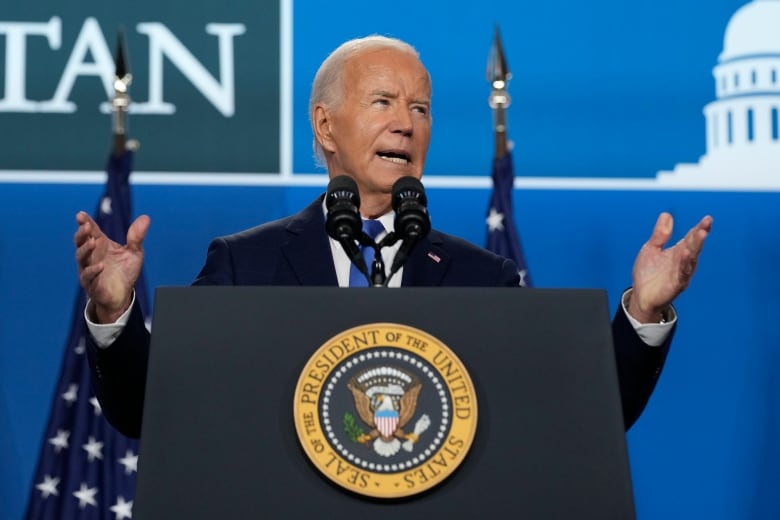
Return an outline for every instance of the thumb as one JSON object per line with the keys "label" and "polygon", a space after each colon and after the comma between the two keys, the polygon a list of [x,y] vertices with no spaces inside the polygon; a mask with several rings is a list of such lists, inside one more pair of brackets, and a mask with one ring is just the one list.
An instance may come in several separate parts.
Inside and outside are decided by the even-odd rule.
{"label": "thumb", "polygon": [[140,250],[142,247],[142,243],[145,238],[151,222],[149,217],[145,215],[141,215],[132,223],[128,230],[127,237],[127,247],[134,250]]}
{"label": "thumb", "polygon": [[662,212],[659,216],[654,227],[652,234],[647,244],[653,247],[659,248],[663,248],[670,238],[672,233],[673,225],[673,217],[668,212]]}

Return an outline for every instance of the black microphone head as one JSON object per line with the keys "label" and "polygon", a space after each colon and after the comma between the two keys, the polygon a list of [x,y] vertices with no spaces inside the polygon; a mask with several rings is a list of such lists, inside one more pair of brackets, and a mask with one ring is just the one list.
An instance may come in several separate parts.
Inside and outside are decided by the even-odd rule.
{"label": "black microphone head", "polygon": [[422,184],[419,179],[409,176],[398,179],[392,187],[392,206],[395,212],[395,230],[403,240],[423,238],[430,230],[430,220],[427,210],[427,198]]}
{"label": "black microphone head", "polygon": [[427,207],[427,199],[424,188],[420,180],[414,177],[406,176],[398,179],[394,184],[392,188],[392,208],[397,212],[400,204],[406,200],[417,200],[423,207]]}
{"label": "black microphone head", "polygon": [[356,181],[351,177],[344,175],[333,177],[328,184],[326,192],[326,209],[330,209],[335,202],[346,200],[350,201],[356,208],[360,208],[360,202],[359,192]]}
{"label": "black microphone head", "polygon": [[342,175],[334,177],[329,183],[326,192],[325,206],[327,210],[326,227],[327,232],[330,236],[339,241],[347,239],[352,240],[359,236],[362,231],[362,220],[359,213],[360,199],[356,182],[350,177]]}

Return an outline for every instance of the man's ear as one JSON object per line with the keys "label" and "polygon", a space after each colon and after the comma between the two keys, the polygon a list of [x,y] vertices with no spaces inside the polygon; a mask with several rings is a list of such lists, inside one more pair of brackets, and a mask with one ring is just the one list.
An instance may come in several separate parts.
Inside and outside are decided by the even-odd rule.
{"label": "man's ear", "polygon": [[334,152],[335,150],[335,145],[331,130],[331,114],[323,105],[318,105],[314,107],[313,118],[313,129],[315,137],[325,151]]}

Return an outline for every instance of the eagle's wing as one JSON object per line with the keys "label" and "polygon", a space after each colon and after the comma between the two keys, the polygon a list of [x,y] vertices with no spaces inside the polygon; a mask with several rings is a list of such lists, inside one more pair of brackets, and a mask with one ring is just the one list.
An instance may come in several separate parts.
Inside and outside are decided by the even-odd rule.
{"label": "eagle's wing", "polygon": [[370,400],[366,394],[351,384],[346,385],[352,393],[358,414],[365,423],[373,428],[374,426],[374,415],[370,407]]}
{"label": "eagle's wing", "polygon": [[409,388],[400,399],[399,422],[399,427],[402,428],[411,420],[415,413],[417,401],[421,388],[421,383],[417,383],[417,384]]}

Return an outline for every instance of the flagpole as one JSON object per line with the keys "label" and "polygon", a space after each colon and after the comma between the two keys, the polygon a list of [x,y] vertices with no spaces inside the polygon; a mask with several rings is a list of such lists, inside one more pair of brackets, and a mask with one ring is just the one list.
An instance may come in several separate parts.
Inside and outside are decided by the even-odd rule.
{"label": "flagpole", "polygon": [[129,88],[132,81],[132,74],[130,70],[124,38],[124,31],[120,28],[118,36],[116,58],[115,57],[114,93],[111,103],[112,109],[113,157],[118,158],[128,149],[136,151],[138,147],[138,142],[134,140],[127,141],[128,113],[131,100],[129,93]]}
{"label": "flagpole", "polygon": [[493,87],[487,102],[493,111],[494,121],[495,151],[494,155],[495,159],[501,159],[506,156],[509,150],[506,119],[506,109],[511,105],[511,98],[507,89],[511,76],[503,50],[498,27],[495,27],[494,40],[489,56],[487,72],[487,78]]}
{"label": "flagpole", "polygon": [[490,51],[487,69],[487,79],[493,88],[487,102],[493,112],[495,145],[492,172],[493,189],[486,221],[487,227],[487,236],[486,245],[487,249],[514,261],[518,269],[519,286],[531,286],[531,279],[528,271],[519,236],[514,223],[513,206],[514,171],[508,135],[506,112],[512,102],[508,90],[508,83],[511,78],[498,29],[496,26],[493,44]]}

